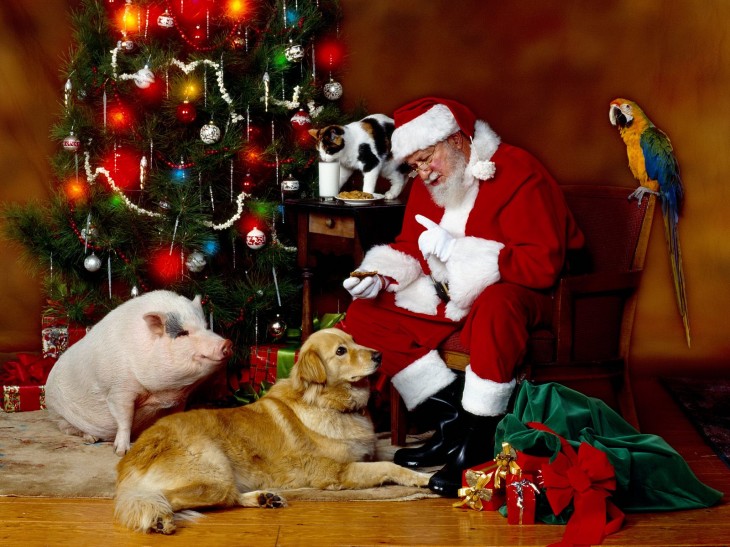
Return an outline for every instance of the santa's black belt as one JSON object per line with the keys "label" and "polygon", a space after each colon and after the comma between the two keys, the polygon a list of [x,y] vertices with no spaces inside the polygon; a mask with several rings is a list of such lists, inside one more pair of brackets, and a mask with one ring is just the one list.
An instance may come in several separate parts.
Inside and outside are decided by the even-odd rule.
{"label": "santa's black belt", "polygon": [[448,303],[450,300],[448,282],[440,282],[435,280],[431,277],[437,295],[444,303]]}

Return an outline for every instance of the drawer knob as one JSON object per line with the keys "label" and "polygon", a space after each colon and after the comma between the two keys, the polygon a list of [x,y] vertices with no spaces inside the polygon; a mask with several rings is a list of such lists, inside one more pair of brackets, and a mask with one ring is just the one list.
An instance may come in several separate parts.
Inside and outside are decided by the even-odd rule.
{"label": "drawer knob", "polygon": [[333,228],[335,224],[335,220],[332,218],[326,218],[325,220],[325,224],[329,229]]}

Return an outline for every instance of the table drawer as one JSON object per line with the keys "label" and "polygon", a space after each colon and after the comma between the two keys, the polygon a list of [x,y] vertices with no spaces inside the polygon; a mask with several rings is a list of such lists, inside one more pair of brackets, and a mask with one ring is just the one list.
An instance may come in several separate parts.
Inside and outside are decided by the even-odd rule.
{"label": "table drawer", "polygon": [[344,217],[335,215],[331,215],[319,213],[309,213],[309,233],[328,235],[355,239],[355,223],[353,217]]}

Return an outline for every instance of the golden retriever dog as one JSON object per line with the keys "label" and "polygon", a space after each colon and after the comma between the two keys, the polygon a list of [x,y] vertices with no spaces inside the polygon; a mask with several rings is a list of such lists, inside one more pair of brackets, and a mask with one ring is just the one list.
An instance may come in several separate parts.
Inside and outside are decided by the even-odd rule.
{"label": "golden retriever dog", "polygon": [[289,378],[279,380],[263,398],[240,408],[192,410],[164,417],[142,433],[118,465],[115,501],[115,519],[135,531],[169,534],[175,531],[174,513],[188,509],[215,506],[233,506],[275,508],[286,506],[286,501],[271,489],[315,488],[320,489],[362,489],[389,483],[411,486],[427,486],[429,476],[388,462],[374,462],[375,438],[373,424],[365,412],[370,390],[368,377],[380,366],[381,353],[354,343],[349,335],[338,329],[324,329],[311,335],[303,345]]}

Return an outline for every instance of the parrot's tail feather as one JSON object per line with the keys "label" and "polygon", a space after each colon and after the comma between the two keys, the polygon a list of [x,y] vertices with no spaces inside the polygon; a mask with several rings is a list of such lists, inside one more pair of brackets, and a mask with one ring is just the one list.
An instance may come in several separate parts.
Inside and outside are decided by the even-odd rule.
{"label": "parrot's tail feather", "polygon": [[682,318],[688,347],[691,347],[690,327],[689,323],[685,284],[682,262],[682,255],[679,241],[677,217],[674,211],[670,211],[663,210],[663,215],[665,231],[665,235],[668,247],[671,264],[677,302],[680,314]]}

